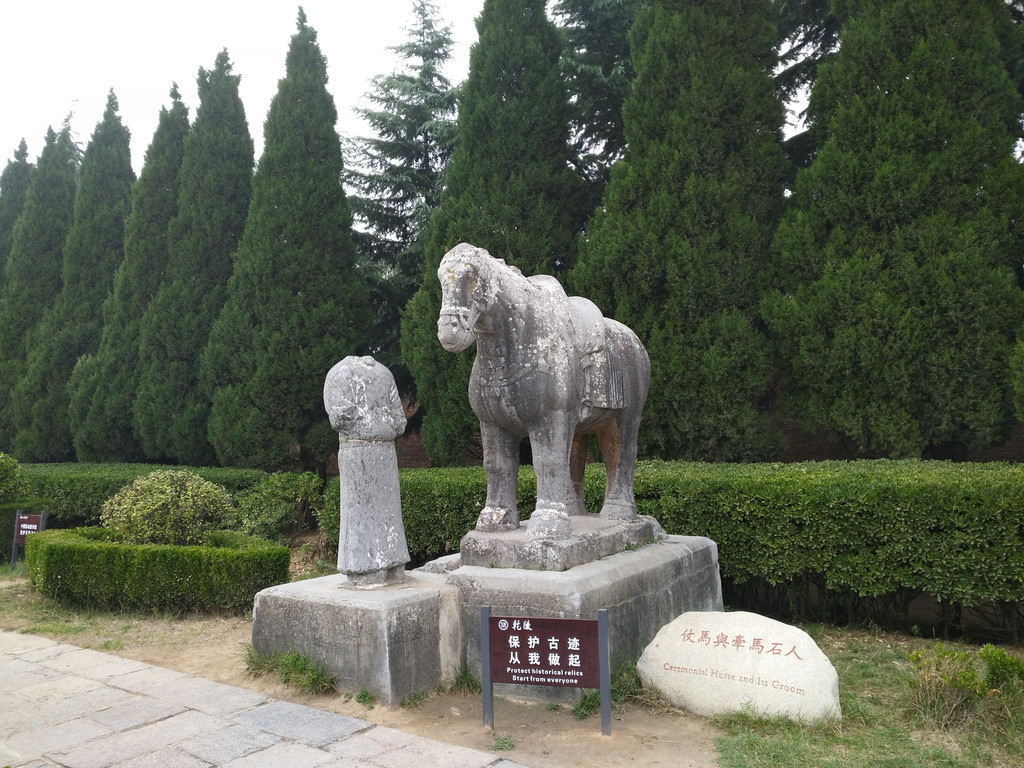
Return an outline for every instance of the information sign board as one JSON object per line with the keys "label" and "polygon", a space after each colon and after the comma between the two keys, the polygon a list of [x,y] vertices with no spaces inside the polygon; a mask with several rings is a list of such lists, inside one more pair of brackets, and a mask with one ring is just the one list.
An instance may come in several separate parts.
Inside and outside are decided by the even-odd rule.
{"label": "information sign board", "polygon": [[598,688],[600,684],[599,669],[598,620],[545,618],[492,617],[490,619],[491,682],[560,686],[565,687]]}
{"label": "information sign board", "polygon": [[27,536],[32,533],[38,532],[42,527],[42,515],[31,515],[18,512],[16,515],[15,528],[15,535],[14,544],[23,545]]}
{"label": "information sign board", "polygon": [[567,688],[598,688],[600,692],[602,733],[610,736],[610,672],[607,609],[598,610],[598,620],[533,617],[491,616],[491,606],[482,606],[481,611],[481,649],[483,716],[485,726],[493,730],[493,683],[555,686]]}

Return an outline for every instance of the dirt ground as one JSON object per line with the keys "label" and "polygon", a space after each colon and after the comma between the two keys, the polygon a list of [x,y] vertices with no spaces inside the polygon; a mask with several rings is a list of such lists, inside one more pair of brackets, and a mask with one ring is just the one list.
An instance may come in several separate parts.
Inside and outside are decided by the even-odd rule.
{"label": "dirt ground", "polygon": [[313,706],[457,745],[491,752],[497,736],[510,735],[515,749],[497,754],[533,768],[558,768],[598,766],[672,766],[676,768],[716,768],[714,739],[719,733],[706,720],[680,712],[660,713],[634,707],[619,712],[613,707],[611,736],[602,736],[599,715],[579,722],[566,705],[554,711],[542,703],[521,703],[495,698],[494,733],[483,727],[480,695],[434,694],[418,705],[401,707],[376,704],[371,709],[342,694],[309,696],[297,693],[271,675],[255,678],[244,669],[244,646],[250,641],[251,623],[244,619],[198,619],[163,624],[163,630],[144,642],[126,642],[124,647],[111,653],[260,692],[281,699]]}

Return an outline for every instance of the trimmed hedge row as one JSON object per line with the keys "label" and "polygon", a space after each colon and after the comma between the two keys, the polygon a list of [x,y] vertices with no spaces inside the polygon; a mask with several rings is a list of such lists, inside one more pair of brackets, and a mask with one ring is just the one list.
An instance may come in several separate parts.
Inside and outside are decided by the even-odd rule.
{"label": "trimmed hedge row", "polygon": [[[64,463],[60,464],[23,464],[22,469],[27,495],[46,499],[50,526],[63,528],[98,525],[100,517],[100,509],[104,501],[142,476],[161,469],[181,469],[174,467],[143,464],[108,464]],[[258,485],[269,473],[258,470],[221,468],[188,468],[193,472],[206,480],[223,486],[234,495]]]}
{"label": "trimmed hedge row", "polygon": [[[912,598],[924,592],[955,608],[995,607],[1020,635],[1024,594],[1024,466],[885,460],[788,464],[714,464],[639,462],[637,468],[635,490],[639,513],[654,516],[669,534],[708,536],[719,545],[721,573],[736,600],[777,615],[792,608],[791,603],[812,592],[820,600],[839,601],[831,618],[862,619],[872,614],[871,601],[877,600],[881,612],[904,611]],[[486,476],[480,467],[400,471],[404,524],[413,561],[427,560],[457,550],[462,536],[473,527],[486,495]],[[603,464],[587,465],[585,488],[588,511],[600,511],[605,479]],[[519,507],[524,520],[535,503],[536,488],[532,467],[519,472]],[[325,518],[332,520],[333,528],[321,525],[329,537],[337,538],[337,480],[328,489]]]}
{"label": "trimmed hedge row", "polygon": [[789,464],[722,465],[639,463],[636,486],[639,513],[654,515],[669,533],[705,535],[718,542],[723,576],[740,585],[757,577],[774,585],[807,576],[820,576],[826,589],[851,589],[856,595],[874,597],[902,590],[925,591],[940,600],[969,607],[991,602],[1024,601],[1024,467],[1001,464],[973,464],[915,461],[860,461]]}
{"label": "trimmed hedge row", "polygon": [[288,548],[228,531],[214,531],[207,546],[131,545],[112,542],[110,531],[95,526],[68,530],[47,530],[26,538],[26,560],[29,579],[36,590],[58,601],[75,606],[99,608],[107,610],[224,613],[245,614],[251,611],[255,594],[266,587],[288,582],[290,554]]}

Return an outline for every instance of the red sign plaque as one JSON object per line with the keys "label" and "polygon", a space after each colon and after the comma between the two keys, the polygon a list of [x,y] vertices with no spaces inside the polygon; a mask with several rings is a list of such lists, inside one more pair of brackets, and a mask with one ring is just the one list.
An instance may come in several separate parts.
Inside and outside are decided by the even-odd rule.
{"label": "red sign plaque", "polygon": [[27,535],[37,532],[42,529],[42,516],[17,513],[15,523],[15,534],[14,543],[18,545],[24,545]]}
{"label": "red sign plaque", "polygon": [[583,688],[598,688],[600,684],[598,620],[543,618],[493,617],[489,617],[491,677],[493,682]]}

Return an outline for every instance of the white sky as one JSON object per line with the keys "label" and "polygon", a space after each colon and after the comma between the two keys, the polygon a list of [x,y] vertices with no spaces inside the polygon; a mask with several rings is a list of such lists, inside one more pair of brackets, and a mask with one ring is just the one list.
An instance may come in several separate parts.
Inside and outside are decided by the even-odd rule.
{"label": "white sky", "polygon": [[[157,125],[160,108],[170,104],[169,90],[176,81],[192,121],[197,107],[196,80],[199,67],[212,69],[217,54],[226,47],[235,74],[241,76],[240,91],[258,160],[262,152],[263,122],[285,68],[285,57],[301,4],[328,63],[328,86],[339,113],[339,132],[352,136],[369,135],[369,129],[352,113],[355,106],[367,106],[363,96],[371,89],[370,78],[396,70],[398,56],[387,48],[407,41],[406,29],[413,24],[413,0],[271,0],[179,0],[156,3],[145,0],[96,0],[90,3],[51,0],[47,2],[18,3],[3,13],[5,31],[0,49],[0,170],[13,155],[23,137],[27,142],[30,161],[35,161],[43,147],[48,126],[58,130],[70,112],[72,131],[83,150],[102,116],[111,87],[118,100],[121,119],[130,131],[132,163],[138,174]],[[433,0],[444,23],[451,26],[455,47],[445,75],[456,85],[467,76],[469,47],[477,40],[475,22],[484,0]]]}

